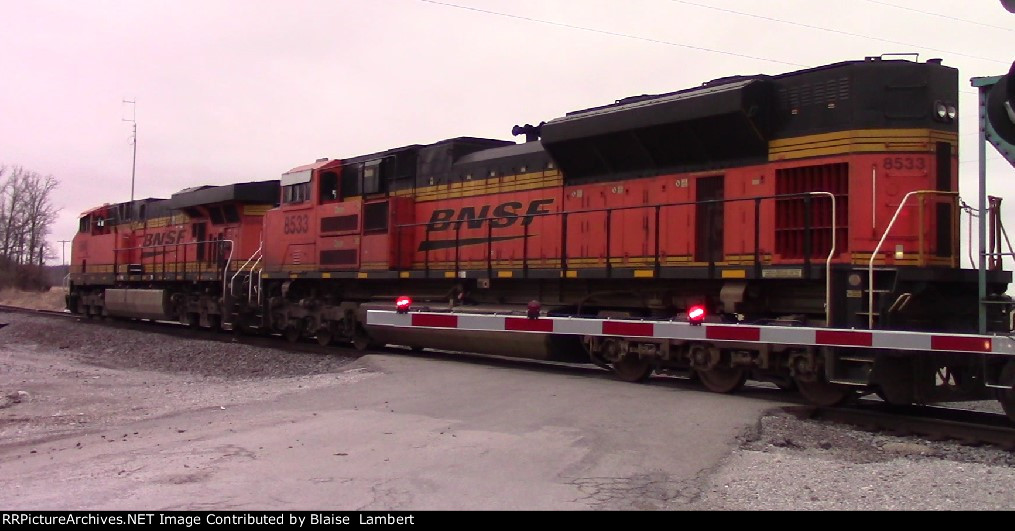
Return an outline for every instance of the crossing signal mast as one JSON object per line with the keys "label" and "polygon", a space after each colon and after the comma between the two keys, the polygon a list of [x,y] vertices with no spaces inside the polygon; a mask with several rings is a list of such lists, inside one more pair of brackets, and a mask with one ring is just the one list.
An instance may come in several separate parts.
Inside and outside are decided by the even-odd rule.
{"label": "crossing signal mast", "polygon": [[[979,332],[986,333],[987,305],[991,303],[986,299],[986,271],[988,259],[1000,260],[1002,254],[999,249],[988,249],[986,242],[988,217],[987,210],[986,179],[986,147],[988,142],[1015,168],[1015,61],[1007,74],[998,76],[976,77],[971,80],[972,86],[977,87],[979,95],[979,135],[978,148],[979,170],[979,264]],[[1015,13],[1015,0],[1002,0],[1002,5],[1009,11]]]}

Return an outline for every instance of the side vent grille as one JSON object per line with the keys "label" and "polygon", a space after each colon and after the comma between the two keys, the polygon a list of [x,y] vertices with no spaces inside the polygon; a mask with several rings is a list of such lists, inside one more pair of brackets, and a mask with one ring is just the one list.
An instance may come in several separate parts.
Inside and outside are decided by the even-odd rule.
{"label": "side vent grille", "polygon": [[321,218],[321,232],[353,231],[358,229],[359,217],[357,214],[343,216],[327,217]]}
{"label": "side vent grille", "polygon": [[357,256],[356,254],[356,250],[350,249],[345,250],[334,250],[322,251],[320,254],[320,263],[323,265],[355,265]]}
{"label": "side vent grille", "polygon": [[[848,244],[848,182],[849,170],[847,162],[777,170],[776,175],[776,193],[780,195],[820,191],[834,193],[836,205],[835,220],[837,253],[845,252]],[[776,206],[776,253],[785,258],[803,258],[805,253],[805,241],[807,234],[807,210],[804,198],[777,199]],[[810,201],[810,259],[825,258],[831,249],[832,237],[832,215],[830,200],[825,196],[811,196]]]}

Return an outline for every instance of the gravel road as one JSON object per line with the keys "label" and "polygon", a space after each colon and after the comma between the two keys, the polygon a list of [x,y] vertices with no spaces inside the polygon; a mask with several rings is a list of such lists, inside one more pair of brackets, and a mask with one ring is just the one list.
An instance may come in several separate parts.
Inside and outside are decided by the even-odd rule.
{"label": "gravel road", "polygon": [[[170,415],[185,409],[225,409],[237,404],[381,375],[355,368],[353,357],[337,349],[334,355],[301,354],[228,342],[213,342],[193,337],[149,333],[108,327],[101,324],[10,313],[0,314],[0,322],[10,323],[0,331],[0,463],[21,459],[28,448],[81,433],[95,432],[138,420]],[[1015,508],[1015,453],[992,447],[972,447],[949,442],[865,432],[817,421],[803,421],[775,410],[744,430],[723,462],[696,479],[698,486],[670,499],[664,495],[656,507],[675,509],[726,510],[991,510]],[[682,449],[674,448],[674,459],[679,458]]]}

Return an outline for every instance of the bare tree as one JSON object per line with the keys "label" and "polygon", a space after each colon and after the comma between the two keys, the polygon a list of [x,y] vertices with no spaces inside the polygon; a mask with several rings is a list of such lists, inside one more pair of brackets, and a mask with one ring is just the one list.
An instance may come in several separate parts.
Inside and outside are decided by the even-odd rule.
{"label": "bare tree", "polygon": [[52,205],[52,193],[58,184],[55,178],[51,176],[43,176],[34,172],[28,172],[23,175],[23,182],[25,189],[25,197],[26,233],[28,254],[26,263],[43,265],[46,237],[50,232],[58,210]]}
{"label": "bare tree", "polygon": [[11,278],[31,278],[35,275],[26,275],[25,266],[35,267],[42,266],[49,250],[45,239],[50,232],[59,210],[52,204],[52,195],[58,184],[55,178],[27,170],[19,166],[0,166],[0,265],[8,274],[4,276],[9,284]]}

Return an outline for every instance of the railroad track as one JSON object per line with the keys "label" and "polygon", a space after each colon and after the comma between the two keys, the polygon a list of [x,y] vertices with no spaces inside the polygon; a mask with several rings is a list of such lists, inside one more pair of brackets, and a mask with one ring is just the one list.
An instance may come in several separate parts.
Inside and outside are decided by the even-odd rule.
{"label": "railroad track", "polygon": [[254,346],[286,350],[305,353],[339,355],[355,357],[368,353],[338,344],[323,346],[313,341],[305,340],[294,343],[284,341],[278,336],[265,336],[236,334],[229,330],[214,331],[205,328],[193,329],[179,323],[168,321],[137,320],[122,318],[87,318],[83,316],[64,311],[30,309],[12,306],[0,305],[0,313],[18,313],[38,315],[48,317],[76,320],[87,323],[124,329],[165,334],[186,338],[220,342],[236,342]]}
{"label": "railroad track", "polygon": [[[954,440],[968,445],[989,444],[1015,451],[1015,428],[1003,414],[940,406],[895,406],[876,400],[865,399],[848,406],[829,408],[806,405],[786,406],[785,410],[801,419],[821,420],[849,425],[870,431],[883,431],[902,436],[919,436],[934,440]],[[228,331],[213,331],[205,329],[190,329],[178,323],[121,319],[88,319],[65,311],[37,310],[11,306],[0,305],[0,314],[13,312],[76,320],[126,329],[167,334],[210,341],[227,342],[238,342],[249,345],[305,353],[357,357],[372,352],[405,354],[405,349],[389,347],[363,351],[339,344],[324,346],[309,340],[290,343],[276,336],[258,336],[235,334]],[[487,363],[507,363],[513,365],[531,365],[536,363],[528,360],[508,359],[495,356],[469,356],[441,351],[429,351],[419,355],[443,358],[452,356],[462,361],[480,359]],[[587,366],[579,367],[569,364],[538,364],[549,368],[566,371],[581,370],[599,371]],[[786,396],[783,400],[792,401],[794,397]]]}
{"label": "railroad track", "polygon": [[1002,414],[951,407],[936,406],[896,406],[873,400],[862,400],[857,404],[832,408],[809,406],[789,406],[784,409],[799,418],[804,419],[822,420],[850,425],[869,431],[882,431],[901,436],[919,436],[932,440],[953,440],[966,445],[979,445],[986,444],[998,446],[1007,450],[1015,450],[1015,426]]}

